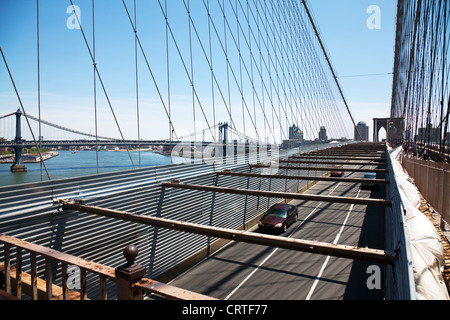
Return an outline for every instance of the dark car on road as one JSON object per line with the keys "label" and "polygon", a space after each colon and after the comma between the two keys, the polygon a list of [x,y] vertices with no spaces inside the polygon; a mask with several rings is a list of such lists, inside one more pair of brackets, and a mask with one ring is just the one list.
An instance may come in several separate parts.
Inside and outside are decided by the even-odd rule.
{"label": "dark car on road", "polygon": [[344,166],[338,165],[340,166],[335,166],[331,172],[331,176],[334,177],[342,177],[344,176],[343,167]]}
{"label": "dark car on road", "polygon": [[[366,188],[370,189],[371,188],[377,188],[378,186],[379,185],[375,182],[364,182],[361,184],[361,188],[365,189]],[[372,172],[368,172],[364,175],[363,179],[367,179],[374,180],[376,179],[376,173]]]}
{"label": "dark car on road", "polygon": [[266,212],[260,220],[258,225],[259,225],[260,230],[264,231],[285,232],[289,226],[293,224],[297,220],[298,216],[298,209],[296,206],[288,204],[275,204]]}

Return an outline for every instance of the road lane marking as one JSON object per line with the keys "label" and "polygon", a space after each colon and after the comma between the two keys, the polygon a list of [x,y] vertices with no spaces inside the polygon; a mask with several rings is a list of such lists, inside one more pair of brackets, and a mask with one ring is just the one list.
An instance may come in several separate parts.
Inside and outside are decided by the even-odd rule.
{"label": "road lane marking", "polygon": [[[279,248],[275,248],[254,270],[242,281],[238,284],[238,286],[230,292],[224,300],[227,300],[249,280],[271,257],[277,252]],[[324,202],[320,202],[304,219],[293,231],[289,233],[288,238],[297,231],[310,216],[316,212],[319,207]],[[340,181],[331,191],[328,196],[330,196],[338,187],[341,183]]]}
{"label": "road lane marking", "polygon": [[[330,259],[330,255],[329,257],[328,255],[320,270],[306,298],[306,300],[310,300],[314,292],[317,285],[320,280],[325,269]],[[347,214],[346,218],[334,240],[333,244],[337,244],[342,233],[345,227],[351,213],[354,207],[354,204],[351,204],[350,208]],[[359,188],[356,198],[358,198],[359,194],[360,194],[361,188]]]}
{"label": "road lane marking", "polygon": [[[279,248],[275,248],[250,274],[242,281],[238,284],[238,286],[230,292],[224,300],[227,300],[253,276],[270,258],[271,257],[277,252]],[[316,212],[319,207],[320,206],[321,206],[323,202],[320,202],[314,209],[311,213],[309,213],[301,223],[287,236],[288,238],[292,235],[303,225],[305,221],[307,221],[310,216]],[[339,182],[330,192],[328,195],[329,197],[342,183],[343,182]],[[358,166],[358,165],[353,166],[353,168],[359,167]],[[359,196],[359,193],[360,189],[359,189],[358,194]],[[353,173],[349,174],[352,175]]]}

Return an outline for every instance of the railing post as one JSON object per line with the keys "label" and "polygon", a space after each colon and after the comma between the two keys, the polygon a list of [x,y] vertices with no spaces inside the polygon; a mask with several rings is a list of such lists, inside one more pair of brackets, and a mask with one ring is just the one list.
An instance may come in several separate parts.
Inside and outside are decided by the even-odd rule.
{"label": "railing post", "polygon": [[134,261],[138,254],[138,251],[137,247],[133,245],[129,245],[124,249],[123,254],[127,261],[127,263],[115,269],[116,281],[116,292],[118,300],[143,300],[143,293],[140,289],[134,288],[133,284],[137,282],[142,279],[146,272],[146,268],[138,264],[135,264]]}

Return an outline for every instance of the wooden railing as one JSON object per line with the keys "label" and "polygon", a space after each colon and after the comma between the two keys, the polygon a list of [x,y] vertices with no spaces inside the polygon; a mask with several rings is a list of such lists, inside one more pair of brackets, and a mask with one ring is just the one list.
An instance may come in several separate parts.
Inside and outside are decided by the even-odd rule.
{"label": "wooden railing", "polygon": [[[135,246],[127,246],[123,252],[127,262],[117,268],[113,268],[83,259],[48,248],[5,235],[0,234],[0,243],[3,243],[4,249],[3,254],[4,260],[0,265],[0,298],[7,299],[21,299],[24,295],[29,297],[33,300],[88,300],[87,291],[87,273],[93,273],[99,277],[99,299],[107,301],[107,281],[115,283],[117,300],[142,300],[147,292],[167,299],[192,300],[210,300],[210,297],[180,289],[163,283],[143,278],[146,272],[146,268],[133,262],[139,253]],[[79,291],[69,289],[68,282],[69,275],[68,270],[69,266],[75,266],[79,268]],[[61,272],[62,286],[53,285],[52,264],[56,262],[61,265]],[[45,280],[38,277],[37,257],[42,257],[45,261]],[[29,252],[29,265],[24,266],[24,251]],[[15,266],[11,262],[11,256],[15,248]],[[26,268],[30,273],[23,272]]]}

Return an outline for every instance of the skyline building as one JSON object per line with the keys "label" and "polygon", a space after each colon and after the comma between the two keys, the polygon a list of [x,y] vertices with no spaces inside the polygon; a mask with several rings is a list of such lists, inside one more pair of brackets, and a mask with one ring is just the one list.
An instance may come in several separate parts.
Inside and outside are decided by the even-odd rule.
{"label": "skyline building", "polygon": [[324,141],[328,141],[327,132],[325,127],[323,126],[320,127],[319,136],[319,141],[326,142]]}
{"label": "skyline building", "polygon": [[289,127],[289,140],[296,140],[300,142],[303,142],[303,131],[298,127],[294,124],[293,126]]}
{"label": "skyline building", "polygon": [[[360,121],[355,129],[354,134],[354,140],[357,141],[369,141],[369,128],[364,121]],[[361,137],[359,136],[358,131],[359,130]]]}

